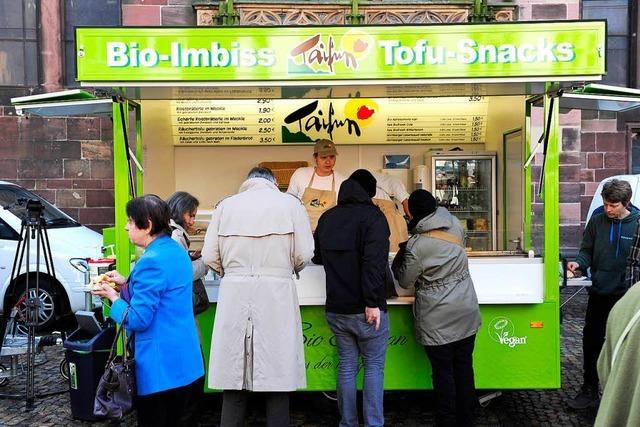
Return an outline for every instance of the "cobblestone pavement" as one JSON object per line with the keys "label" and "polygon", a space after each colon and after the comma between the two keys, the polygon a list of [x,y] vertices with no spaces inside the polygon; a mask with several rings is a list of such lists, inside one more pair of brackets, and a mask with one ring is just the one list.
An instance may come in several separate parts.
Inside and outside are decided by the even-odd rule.
{"label": "cobblestone pavement", "polygon": [[[491,401],[489,405],[478,410],[477,426],[591,426],[595,417],[595,410],[571,411],[566,407],[565,400],[575,394],[580,387],[582,358],[581,333],[587,297],[583,289],[565,305],[562,329],[562,389],[537,391],[508,391]],[[0,399],[0,426],[108,426],[106,422],[91,423],[74,420],[71,415],[68,393],[64,393],[36,399],[36,408],[26,413],[24,400]],[[424,426],[433,425],[433,400],[430,392],[386,392],[385,397],[385,415],[388,426]],[[296,393],[291,398],[291,423],[296,426],[322,426],[337,425],[337,405],[319,393]],[[37,368],[36,385],[38,393],[48,393],[66,390],[67,386],[57,370],[64,351],[58,348],[50,348],[37,358],[43,363]],[[202,405],[201,426],[218,426],[221,403],[220,395],[205,397]],[[0,394],[24,394],[24,377],[12,378],[6,386],[0,388]],[[257,403],[251,406],[247,426],[264,425],[264,409]],[[569,288],[562,291],[562,300],[566,301],[579,288]],[[130,417],[122,425],[135,426],[134,417]]]}

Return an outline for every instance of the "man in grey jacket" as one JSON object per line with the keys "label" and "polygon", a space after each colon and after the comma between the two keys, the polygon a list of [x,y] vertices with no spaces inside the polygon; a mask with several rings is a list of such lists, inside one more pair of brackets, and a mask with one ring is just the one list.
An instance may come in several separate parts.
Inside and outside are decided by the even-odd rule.
{"label": "man in grey jacket", "polygon": [[409,209],[412,216],[409,228],[412,235],[406,244],[402,245],[393,263],[393,270],[400,284],[404,289],[415,285],[416,293],[414,305],[416,339],[424,346],[432,367],[433,386],[436,399],[436,426],[473,426],[473,412],[476,402],[472,356],[476,335],[481,323],[478,301],[469,272],[467,258],[464,247],[464,233],[457,218],[452,215],[443,207],[438,207],[435,198],[426,190],[416,190],[409,196]]}

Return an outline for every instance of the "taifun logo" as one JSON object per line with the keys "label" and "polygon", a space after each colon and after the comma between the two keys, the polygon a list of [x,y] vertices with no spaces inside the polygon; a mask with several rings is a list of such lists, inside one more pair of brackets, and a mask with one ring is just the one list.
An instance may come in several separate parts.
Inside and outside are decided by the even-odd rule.
{"label": "taifun logo", "polygon": [[518,345],[523,345],[527,344],[527,336],[515,336],[515,328],[513,322],[509,319],[500,315],[489,322],[488,329],[489,336],[497,343],[513,348]]}
{"label": "taifun logo", "polygon": [[365,31],[352,29],[336,39],[332,34],[318,33],[305,39],[289,51],[288,73],[293,74],[335,74],[335,65],[340,64],[350,71],[358,70],[360,62],[368,56],[374,45],[374,39]]}

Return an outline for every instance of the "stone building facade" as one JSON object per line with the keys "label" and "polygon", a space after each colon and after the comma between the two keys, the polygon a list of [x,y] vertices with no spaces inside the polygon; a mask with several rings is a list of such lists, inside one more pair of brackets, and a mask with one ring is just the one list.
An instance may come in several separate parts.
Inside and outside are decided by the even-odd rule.
{"label": "stone building facade", "polygon": [[113,176],[111,140],[111,123],[109,119],[96,117],[64,118],[18,117],[13,108],[5,105],[0,110],[0,179],[16,183],[39,194],[62,209],[72,217],[97,230],[113,225]]}
{"label": "stone building facade", "polygon": [[[212,0],[104,0],[119,9],[121,26],[298,25],[335,25],[423,23],[460,23],[485,20],[512,21],[580,19],[592,17],[604,17],[609,19],[610,46],[626,43],[630,52],[624,65],[615,57],[614,64],[630,71],[626,81],[613,83],[638,86],[638,46],[633,28],[638,29],[638,1],[537,0],[485,1],[480,9],[474,8],[474,1],[354,1],[350,4],[328,0],[311,1],[297,0],[282,2],[251,0],[222,1]],[[37,191],[87,225],[98,228],[113,223],[113,211],[110,122],[108,118],[28,119],[17,117],[8,101],[9,95],[55,90],[65,86],[63,75],[49,72],[38,85],[18,88],[3,87],[0,81],[0,147],[0,179],[10,180]],[[561,250],[570,255],[578,249],[588,206],[599,181],[609,176],[633,172],[636,162],[640,170],[640,155],[633,158],[633,146],[637,139],[640,118],[628,115],[620,117],[608,112],[570,111],[561,114],[562,142],[560,185]],[[40,52],[45,69],[52,63],[50,52]],[[626,36],[617,34],[625,24],[615,25],[627,13]],[[46,21],[41,14],[42,28],[56,26]],[[41,0],[41,5],[70,1]],[[534,169],[534,179],[539,172]]]}

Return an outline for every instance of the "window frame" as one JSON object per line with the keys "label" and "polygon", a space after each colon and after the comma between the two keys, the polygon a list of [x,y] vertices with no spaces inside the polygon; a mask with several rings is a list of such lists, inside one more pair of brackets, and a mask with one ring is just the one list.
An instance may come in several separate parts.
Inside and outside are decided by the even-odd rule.
{"label": "window frame", "polygon": [[1,217],[0,218],[0,228],[3,226],[7,228],[9,230],[11,230],[11,237],[3,237],[0,233],[0,240],[15,241],[20,241],[21,237],[18,231],[17,231],[10,225]]}
{"label": "window frame", "polygon": [[629,15],[630,17],[630,28],[629,32],[630,42],[629,65],[629,81],[630,87],[640,88],[640,43],[637,36],[640,34],[640,0],[631,0]]}
{"label": "window frame", "polygon": [[[638,139],[640,140],[640,122],[626,122],[626,143],[628,156],[627,161],[627,170],[628,174],[633,174],[634,159],[633,156],[633,135],[636,134],[638,135]],[[638,159],[639,164],[640,163],[640,159]]]}
{"label": "window frame", "polygon": [[[27,18],[28,6],[24,0],[20,1],[22,16],[21,27],[12,29],[21,31],[21,38],[0,38],[0,40],[16,42],[20,43],[22,47],[22,59],[23,65],[21,71],[21,82],[11,81],[5,84],[0,82],[0,89],[12,89],[37,87],[42,84],[43,78],[43,74],[41,56],[41,30],[40,26],[41,16],[41,10],[40,1],[36,0],[33,1],[34,10],[32,19],[34,23],[34,28],[27,28],[26,24]],[[35,76],[30,76],[27,70],[29,67],[27,61],[30,56],[27,52],[27,47],[28,43],[35,43],[35,54],[34,59],[36,66]],[[27,38],[27,31],[33,31],[33,38]],[[9,4],[15,0],[4,0]],[[36,81],[30,81],[29,77],[34,77]]]}
{"label": "window frame", "polygon": [[[595,12],[599,9],[606,8],[610,10],[625,10],[624,16],[627,21],[626,27],[623,33],[619,26],[614,30],[614,24],[607,22],[607,32],[606,36],[607,44],[607,72],[610,74],[603,76],[602,84],[634,87],[632,84],[637,73],[637,69],[633,50],[634,44],[634,34],[637,34],[637,22],[634,23],[636,17],[633,13],[634,7],[637,9],[638,0],[618,0],[615,4],[609,5],[607,4],[609,0],[584,0],[580,2],[582,19],[595,19],[599,15],[590,15],[590,13]],[[614,58],[617,58],[619,54],[623,54],[626,61],[626,69],[619,69],[615,72],[614,67],[610,65]],[[625,49],[612,47],[616,39],[626,39]],[[616,22],[622,15],[616,18]],[[606,20],[607,16],[601,18]]]}
{"label": "window frame", "polygon": [[[113,11],[117,11],[118,18],[116,23],[112,22],[76,22],[70,18],[70,13],[67,6],[72,0],[61,0],[61,23],[60,48],[62,59],[62,77],[63,87],[68,88],[78,88],[82,85],[76,81],[77,71],[77,64],[75,58],[75,26],[84,26],[88,25],[95,26],[122,26],[122,12],[123,0],[114,0],[117,4]],[[79,3],[79,11],[83,7],[89,7],[91,2]],[[69,53],[67,49],[69,43],[74,47]],[[94,0],[98,3],[102,3],[104,0]],[[72,38],[67,38],[68,34]],[[72,58],[68,58],[71,54]]]}

